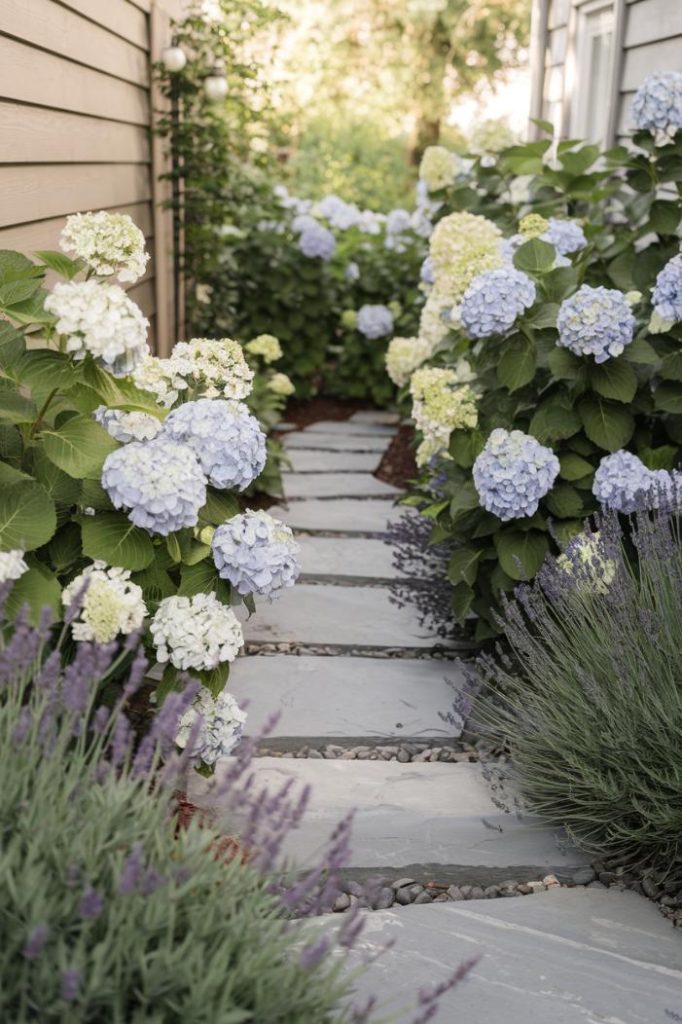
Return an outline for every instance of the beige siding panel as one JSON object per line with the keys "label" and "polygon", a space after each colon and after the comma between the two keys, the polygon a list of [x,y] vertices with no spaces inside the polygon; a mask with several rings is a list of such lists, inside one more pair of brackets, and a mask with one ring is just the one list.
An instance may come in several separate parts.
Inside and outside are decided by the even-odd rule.
{"label": "beige siding panel", "polygon": [[143,165],[10,165],[0,166],[0,195],[2,199],[0,210],[0,227],[50,218],[69,213],[127,204],[149,199],[151,194],[151,182],[148,168]]}
{"label": "beige siding panel", "polygon": [[125,0],[125,2],[139,9],[146,13],[151,12],[152,0]]}
{"label": "beige siding panel", "polygon": [[[662,40],[677,35],[682,37],[682,0],[641,0],[630,7],[627,18],[625,40],[625,48],[627,49],[647,43]],[[678,44],[682,47],[682,39]]]}
{"label": "beige siding panel", "polygon": [[570,6],[570,0],[551,0],[548,24],[550,30],[566,26],[569,20]]}
{"label": "beige siding panel", "polygon": [[636,90],[647,75],[655,70],[682,71],[682,40],[676,38],[657,42],[625,51],[621,86],[621,90],[625,92]]}
{"label": "beige siding panel", "polygon": [[148,49],[148,26],[146,14],[139,8],[129,3],[117,0],[61,0],[62,4],[143,49]]}
{"label": "beige siding panel", "polygon": [[154,300],[155,293],[154,288],[153,277],[150,277],[128,289],[128,294],[133,301],[141,308],[146,317],[150,317],[154,312],[155,309]]}
{"label": "beige siding panel", "polygon": [[567,28],[555,29],[549,33],[545,60],[546,66],[553,66],[563,64],[566,56],[567,38]]}
{"label": "beige siding panel", "polygon": [[108,119],[148,126],[150,117],[148,90],[74,63],[5,37],[2,42],[2,58],[0,62],[0,97],[56,109],[72,111]]}
{"label": "beige siding panel", "polygon": [[0,31],[33,45],[142,86],[149,85],[149,71],[146,56],[143,51],[99,26],[51,0],[0,0]]}
{"label": "beige siding panel", "polygon": [[[8,227],[0,230],[0,249],[14,249],[29,254],[38,250],[54,250],[58,248],[59,237],[65,222],[65,216],[31,223]],[[150,203],[142,203],[124,207],[116,208],[109,212],[128,213],[146,236],[149,248],[152,241],[150,237],[153,226]]]}
{"label": "beige siding panel", "polygon": [[617,124],[617,136],[620,137],[628,134],[632,132],[634,128],[632,121],[631,109],[634,96],[634,91],[626,94],[621,94],[620,101],[620,106]]}
{"label": "beige siding panel", "polygon": [[149,132],[141,126],[115,122],[64,112],[0,101],[0,121],[4,161],[11,163],[148,163],[150,159],[150,147]]}

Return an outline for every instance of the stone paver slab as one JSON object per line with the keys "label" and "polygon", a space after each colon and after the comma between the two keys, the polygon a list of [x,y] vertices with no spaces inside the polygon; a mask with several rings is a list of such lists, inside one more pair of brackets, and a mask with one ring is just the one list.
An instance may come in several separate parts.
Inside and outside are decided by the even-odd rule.
{"label": "stone paver slab", "polygon": [[[411,1022],[416,992],[426,984],[442,983],[460,962],[480,957],[466,980],[443,998],[433,1024],[491,1024],[665,1024],[682,1016],[681,939],[651,903],[631,892],[583,889],[555,889],[529,897],[410,907],[367,914],[364,931],[348,968],[395,940],[395,946],[373,959],[367,972],[361,972],[355,986],[359,997],[378,996],[382,1012],[397,1024]],[[320,924],[322,928],[338,927],[337,919]]]}
{"label": "stone paver slab", "polygon": [[462,670],[458,665],[440,660],[418,659],[411,660],[277,655],[240,657],[230,668],[229,688],[240,703],[248,701],[247,732],[259,736],[266,721],[274,711],[280,716],[268,739],[293,738],[292,747],[300,747],[303,741],[382,737],[386,739],[428,738],[447,739],[459,735],[460,729],[443,721],[440,715],[451,710],[454,697],[464,682]]}
{"label": "stone paver slab", "polygon": [[294,529],[354,533],[386,533],[389,522],[395,523],[405,514],[418,514],[408,509],[395,506],[393,501],[345,499],[319,500],[296,501],[288,508],[274,507],[269,510],[272,515],[284,521]]}
{"label": "stone paver slab", "polygon": [[393,566],[393,548],[383,541],[363,538],[303,537],[298,538],[301,550],[300,557],[302,572],[307,575],[392,579],[400,575]]}
{"label": "stone paver slab", "polygon": [[293,472],[360,472],[373,473],[378,467],[382,457],[381,453],[339,452],[294,449],[287,453]]}
{"label": "stone paver slab", "polygon": [[401,492],[398,489],[379,480],[369,473],[327,473],[301,474],[286,472],[282,474],[284,492],[289,500],[303,498],[330,497],[367,497],[397,495]]}
{"label": "stone paver slab", "polygon": [[355,413],[350,417],[350,422],[357,422],[366,424],[383,425],[398,425],[400,418],[398,413],[383,410],[363,410]]}
{"label": "stone paver slab", "polygon": [[248,612],[243,605],[234,610],[244,622],[244,632],[247,641],[274,642],[288,641],[301,643],[430,648],[443,642],[428,628],[421,626],[413,607],[398,608],[390,602],[388,589],[383,587],[345,586],[299,583],[274,603],[258,602],[258,613],[247,621]]}
{"label": "stone paver slab", "polygon": [[350,435],[354,434],[390,438],[396,433],[396,427],[354,422],[350,420],[343,421],[319,421],[305,428],[306,433],[320,433]]}
{"label": "stone paver slab", "polygon": [[[406,875],[418,868],[433,870],[435,877],[474,884],[491,884],[513,878],[541,877],[550,871],[567,877],[587,859],[576,851],[561,852],[555,830],[540,825],[536,819],[500,811],[492,799],[501,792],[493,793],[478,764],[431,762],[410,763],[352,760],[286,759],[264,756],[253,763],[256,785],[274,792],[290,781],[295,794],[308,784],[312,793],[308,809],[299,827],[287,839],[286,853],[294,860],[307,863],[343,816],[355,809],[350,867]],[[190,785],[190,799],[199,805],[211,806],[210,790],[199,776]]]}
{"label": "stone paver slab", "polygon": [[369,437],[358,435],[327,434],[296,431],[297,432],[289,434],[282,440],[286,449],[303,449],[333,451],[370,452],[385,453],[391,439],[384,437]]}

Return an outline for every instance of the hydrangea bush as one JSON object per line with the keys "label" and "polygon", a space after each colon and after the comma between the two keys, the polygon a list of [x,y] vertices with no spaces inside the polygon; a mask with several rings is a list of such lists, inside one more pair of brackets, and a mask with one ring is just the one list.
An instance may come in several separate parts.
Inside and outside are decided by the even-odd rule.
{"label": "hydrangea bush", "polygon": [[[295,581],[299,568],[288,528],[269,517],[266,531],[257,530],[257,556],[244,558],[245,547],[212,546],[213,538],[241,528],[239,492],[254,487],[267,462],[266,436],[247,404],[251,399],[270,425],[277,417],[290,389],[284,376],[268,366],[282,354],[277,338],[255,339],[250,352],[231,339],[196,339],[176,345],[168,359],[150,355],[146,340],[147,323],[138,308],[110,278],[116,274],[126,282],[145,270],[146,258],[138,231],[129,219],[103,213],[68,218],[62,243],[77,259],[60,252],[42,252],[36,263],[14,252],[0,251],[0,368],[0,578],[11,583],[8,608],[15,614],[26,604],[33,622],[46,604],[63,623],[73,649],[90,639],[124,648],[134,633],[143,632],[150,656],[166,667],[156,695],[159,707],[186,670],[205,686],[203,701],[219,700],[242,642],[241,628],[230,605],[264,594]],[[42,283],[48,267],[63,277],[48,294]],[[254,379],[259,380],[260,395],[252,400]],[[43,348],[34,345],[37,331],[42,331]]]}
{"label": "hydrangea bush", "polygon": [[[430,199],[439,202],[426,270],[419,283],[426,296],[413,343],[389,342],[387,368],[405,410],[415,417],[422,475],[406,502],[420,509],[432,524],[434,541],[454,544],[448,571],[456,620],[475,612],[479,640],[496,633],[499,600],[522,580],[534,578],[549,551],[557,554],[580,532],[585,517],[603,507],[627,513],[644,504],[652,506],[677,493],[682,427],[682,266],[680,252],[681,203],[677,185],[682,169],[682,124],[678,73],[651,75],[637,94],[633,148],[616,147],[601,155],[599,146],[568,141],[551,146],[551,125],[539,126],[548,137],[506,148],[492,157],[448,164],[441,154],[424,157],[427,172],[440,167],[443,177],[431,181]],[[425,417],[420,385],[421,375],[454,371],[465,359],[477,413],[466,423],[456,421],[461,395],[456,389],[439,406],[439,434]]]}

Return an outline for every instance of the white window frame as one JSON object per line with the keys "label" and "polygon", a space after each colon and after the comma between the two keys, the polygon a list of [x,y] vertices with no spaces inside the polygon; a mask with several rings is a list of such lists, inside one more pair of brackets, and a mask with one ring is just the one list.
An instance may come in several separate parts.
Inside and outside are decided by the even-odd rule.
{"label": "white window frame", "polygon": [[[587,135],[587,113],[590,103],[598,103],[604,111],[601,138],[587,140],[608,146],[613,143],[619,92],[619,81],[622,62],[623,31],[626,0],[572,0],[568,29],[568,41],[564,71],[562,135],[580,139]],[[600,88],[601,95],[592,97],[589,81],[591,73],[590,62],[590,19],[599,12],[611,20],[611,47],[609,63]]]}

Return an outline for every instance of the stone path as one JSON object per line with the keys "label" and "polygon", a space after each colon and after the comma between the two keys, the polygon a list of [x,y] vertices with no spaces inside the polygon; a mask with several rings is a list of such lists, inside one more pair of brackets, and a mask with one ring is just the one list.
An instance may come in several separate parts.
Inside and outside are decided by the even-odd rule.
{"label": "stone path", "polygon": [[[342,816],[356,808],[349,882],[370,877],[415,882],[419,903],[432,900],[420,887],[430,880],[469,889],[467,896],[507,881],[530,882],[551,874],[567,882],[587,861],[548,828],[518,810],[514,797],[491,787],[480,764],[396,757],[416,742],[446,752],[456,746],[462,723],[444,719],[464,681],[455,643],[446,645],[407,608],[399,609],[389,601],[389,583],[396,575],[384,536],[388,522],[403,514],[392,505],[397,491],[372,475],[394,433],[396,418],[384,413],[357,413],[348,421],[315,423],[303,431],[288,430],[283,440],[293,467],[284,477],[288,506],[270,510],[293,526],[301,545],[302,577],[297,586],[271,605],[260,603],[257,616],[244,620],[247,655],[233,665],[229,687],[241,703],[248,703],[248,727],[255,735],[275,709],[281,717],[265,744],[272,755],[255,759],[256,783],[277,788],[290,779],[294,792],[311,783],[312,802],[300,828],[289,837],[288,854],[301,863],[311,860]],[[364,946],[368,950],[397,934],[398,946],[375,963],[361,985],[368,991],[395,994],[399,1013],[421,985],[441,981],[458,961],[480,953],[483,958],[466,984],[448,997],[436,1019],[441,1024],[460,1019],[475,1024],[501,1019],[510,1024],[665,1022],[666,1008],[682,1014],[682,976],[672,948],[678,940],[653,906],[633,894],[574,887],[512,899],[480,900],[370,912]],[[190,785],[190,799],[211,807],[210,788],[197,776]],[[351,760],[358,744],[370,759]],[[335,927],[335,917],[321,926]]]}

